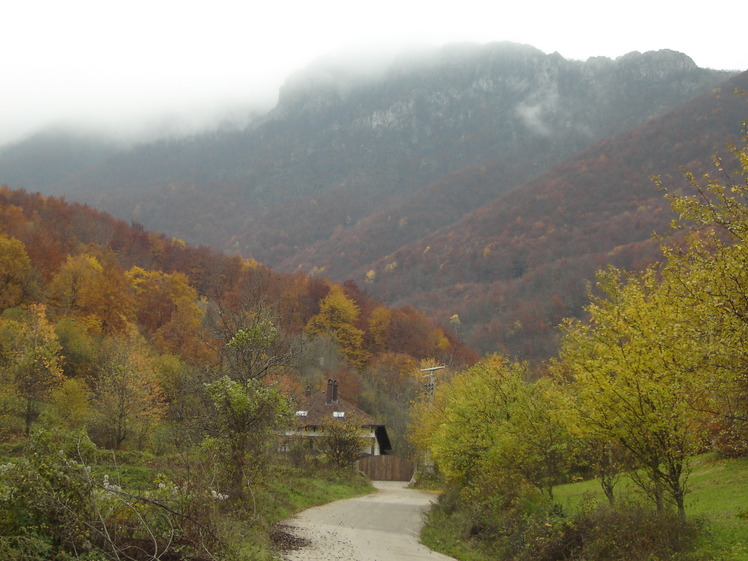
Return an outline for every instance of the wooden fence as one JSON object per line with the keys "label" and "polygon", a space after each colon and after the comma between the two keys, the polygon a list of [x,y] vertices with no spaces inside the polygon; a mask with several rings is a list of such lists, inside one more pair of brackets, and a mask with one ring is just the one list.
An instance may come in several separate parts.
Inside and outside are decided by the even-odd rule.
{"label": "wooden fence", "polygon": [[414,463],[407,459],[395,456],[387,455],[381,455],[377,456],[369,456],[358,460],[358,469],[364,472],[371,480],[380,481],[408,481],[412,478],[414,471]]}

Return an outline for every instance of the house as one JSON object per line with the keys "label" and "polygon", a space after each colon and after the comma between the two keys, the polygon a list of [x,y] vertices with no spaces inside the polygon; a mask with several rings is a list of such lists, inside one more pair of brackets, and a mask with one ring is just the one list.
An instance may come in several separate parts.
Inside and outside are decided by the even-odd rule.
{"label": "house", "polygon": [[331,422],[343,422],[347,419],[355,419],[360,425],[360,435],[366,440],[366,445],[361,451],[362,456],[368,455],[375,456],[387,454],[391,451],[391,446],[385,425],[359,409],[349,402],[339,397],[339,385],[337,380],[328,379],[326,389],[319,392],[313,392],[308,388],[296,411],[296,427],[286,432],[286,437],[300,437],[309,440],[309,448],[316,449],[314,440],[324,435],[324,426]]}

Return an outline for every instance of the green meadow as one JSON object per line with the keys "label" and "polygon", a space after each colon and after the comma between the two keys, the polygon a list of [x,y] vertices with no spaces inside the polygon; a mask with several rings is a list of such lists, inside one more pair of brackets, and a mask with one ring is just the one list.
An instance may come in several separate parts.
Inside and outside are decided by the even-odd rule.
{"label": "green meadow", "polygon": [[[748,458],[733,459],[725,458],[713,453],[707,453],[694,458],[688,480],[690,490],[686,505],[688,517],[703,522],[704,531],[695,558],[713,561],[748,561]],[[555,499],[570,511],[579,508],[584,502],[592,500],[603,502],[607,501],[597,480],[591,480],[554,487]],[[617,495],[622,499],[634,497],[640,493],[631,482],[624,476],[616,487]]]}

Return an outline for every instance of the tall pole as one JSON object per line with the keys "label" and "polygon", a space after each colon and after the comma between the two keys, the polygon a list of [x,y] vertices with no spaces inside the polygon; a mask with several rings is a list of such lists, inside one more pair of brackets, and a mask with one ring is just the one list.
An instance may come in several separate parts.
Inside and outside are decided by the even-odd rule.
{"label": "tall pole", "polygon": [[425,389],[428,396],[430,400],[432,399],[435,391],[435,371],[440,370],[446,368],[444,365],[421,369],[422,372],[427,372],[422,376],[429,379],[428,380],[425,385]]}
{"label": "tall pole", "polygon": [[[431,407],[433,401],[435,390],[435,372],[442,369],[446,368],[444,365],[421,369],[421,372],[427,373],[422,376],[428,379],[425,385],[425,390],[429,403],[429,407]],[[434,464],[430,457],[429,451],[426,450],[423,457],[424,471],[430,473],[434,473]]]}

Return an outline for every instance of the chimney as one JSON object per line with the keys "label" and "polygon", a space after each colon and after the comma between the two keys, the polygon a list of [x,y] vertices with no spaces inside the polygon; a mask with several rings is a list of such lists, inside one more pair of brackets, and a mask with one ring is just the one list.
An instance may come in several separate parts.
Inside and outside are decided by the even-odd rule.
{"label": "chimney", "polygon": [[326,405],[330,405],[332,403],[333,399],[333,380],[330,378],[328,378],[327,382],[326,401]]}
{"label": "chimney", "polygon": [[312,390],[311,385],[307,385],[305,389],[305,396],[306,398],[310,398],[312,394]]}
{"label": "chimney", "polygon": [[334,379],[332,389],[332,402],[335,403],[338,401],[338,381]]}

